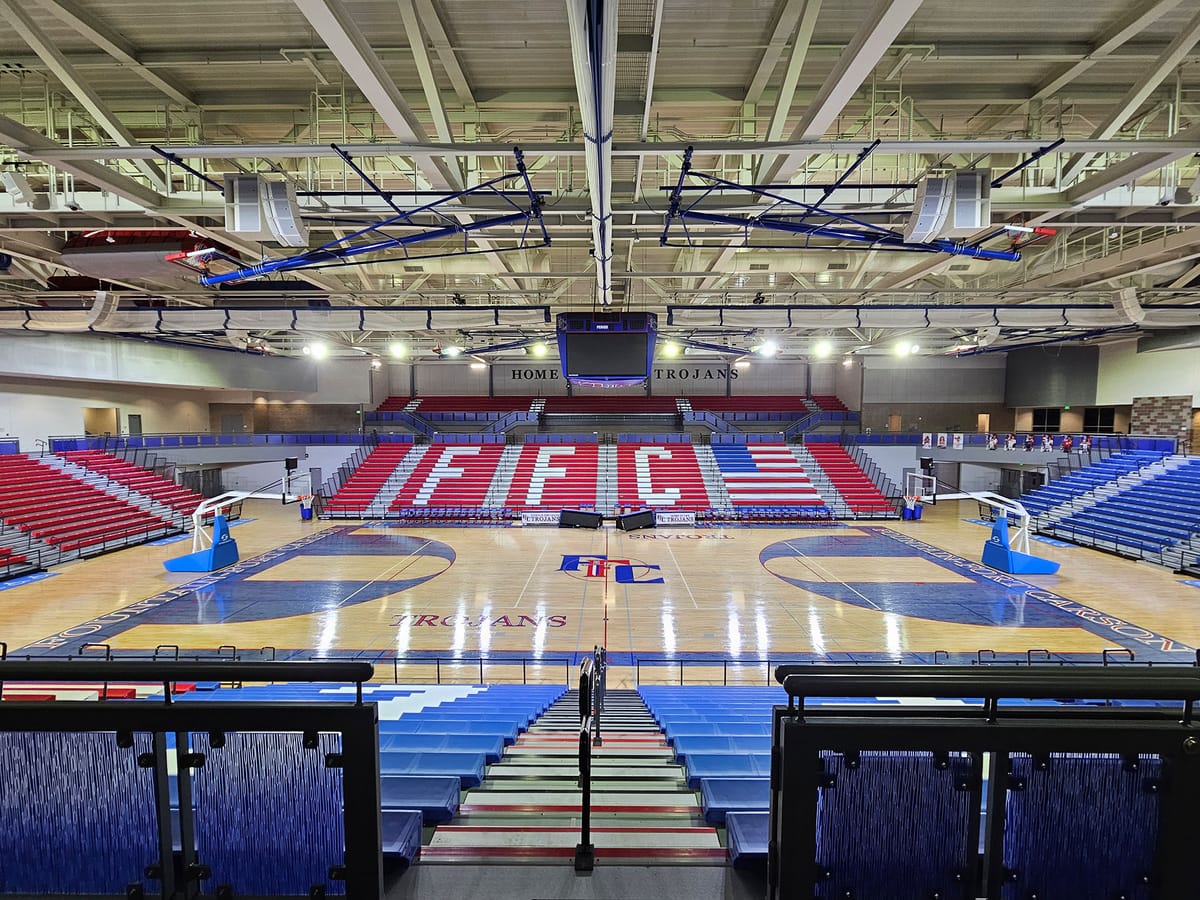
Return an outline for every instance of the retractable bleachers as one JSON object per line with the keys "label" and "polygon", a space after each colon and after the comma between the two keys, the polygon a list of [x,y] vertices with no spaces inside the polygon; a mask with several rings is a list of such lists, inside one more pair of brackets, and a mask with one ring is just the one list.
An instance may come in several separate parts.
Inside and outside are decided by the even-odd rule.
{"label": "retractable bleachers", "polygon": [[457,507],[467,511],[476,508],[481,509],[496,473],[496,469],[504,450],[504,444],[458,444],[435,442],[430,445],[422,459],[390,504],[390,510],[419,509]]}
{"label": "retractable bleachers", "polygon": [[522,448],[508,493],[505,505],[516,510],[526,509],[594,506],[597,498],[599,450],[597,443],[555,444],[531,444]]}
{"label": "retractable bleachers", "polygon": [[698,510],[708,509],[712,506],[695,451],[689,442],[664,444],[631,442],[621,442],[616,445],[617,477],[617,502],[624,507],[647,507]]}
{"label": "retractable bleachers", "polygon": [[1182,458],[1163,473],[1118,490],[1114,494],[1041,529],[1062,538],[1089,545],[1136,551],[1135,555],[1159,554],[1168,547],[1188,540],[1200,532],[1200,458]]}
{"label": "retractable bleachers", "polygon": [[832,412],[844,412],[849,411],[847,406],[837,396],[831,395],[814,395],[811,399],[820,410]]}
{"label": "retractable bleachers", "polygon": [[803,395],[770,395],[710,396],[700,395],[688,397],[692,409],[721,413],[728,412],[771,412],[804,414],[810,411],[810,399]]}
{"label": "retractable bleachers", "polygon": [[674,414],[677,410],[675,397],[613,396],[557,396],[545,398],[545,414],[556,414],[611,415],[616,414]]}
{"label": "retractable bleachers", "polygon": [[67,553],[82,553],[119,542],[124,545],[154,538],[179,529],[170,522],[55,468],[23,455],[0,456],[0,520]]}
{"label": "retractable bleachers", "polygon": [[0,545],[0,579],[12,577],[36,570],[36,566],[29,559],[26,554],[19,552],[8,546]]}
{"label": "retractable bleachers", "polygon": [[101,450],[77,450],[59,454],[68,461],[103,475],[186,516],[190,516],[204,499],[201,494],[158,475],[151,470],[119,457]]}
{"label": "retractable bleachers", "polygon": [[786,696],[780,687],[682,687],[659,685],[643,685],[637,690],[673,747],[677,762],[686,767],[688,786],[699,790],[706,821],[715,824],[726,824],[728,815],[735,813],[766,813],[769,808],[772,705],[786,701]]}
{"label": "retractable bleachers", "polygon": [[456,412],[508,412],[518,410],[527,410],[534,398],[529,396],[423,396],[415,398],[418,402],[415,411],[419,416],[431,413]]}
{"label": "retractable bleachers", "polygon": [[1054,480],[1021,496],[1020,501],[1032,515],[1045,514],[1055,507],[1067,503],[1087,493],[1119,479],[1145,466],[1161,461],[1165,454],[1152,451],[1123,451],[1086,466],[1066,476]]}
{"label": "retractable bleachers", "polygon": [[890,514],[895,512],[892,502],[884,495],[840,444],[829,442],[810,442],[805,444],[805,448],[813,457],[852,512],[857,515],[869,515]]}
{"label": "retractable bleachers", "polygon": [[828,511],[824,499],[813,484],[803,466],[785,443],[718,443],[712,445],[711,450],[717,462],[723,482],[735,507],[807,507],[809,512]]}
{"label": "retractable bleachers", "polygon": [[380,443],[372,451],[325,505],[325,512],[337,515],[363,514],[382,488],[389,477],[412,449],[412,443]]}

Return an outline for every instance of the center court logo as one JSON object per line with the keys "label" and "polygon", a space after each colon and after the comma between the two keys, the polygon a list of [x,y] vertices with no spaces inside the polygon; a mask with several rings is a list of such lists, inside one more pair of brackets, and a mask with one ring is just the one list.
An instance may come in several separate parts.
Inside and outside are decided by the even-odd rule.
{"label": "center court logo", "polygon": [[559,570],[578,580],[607,580],[610,573],[617,584],[663,584],[659,566],[645,563],[639,560],[629,558],[621,559],[610,558],[605,555],[569,555],[563,554]]}

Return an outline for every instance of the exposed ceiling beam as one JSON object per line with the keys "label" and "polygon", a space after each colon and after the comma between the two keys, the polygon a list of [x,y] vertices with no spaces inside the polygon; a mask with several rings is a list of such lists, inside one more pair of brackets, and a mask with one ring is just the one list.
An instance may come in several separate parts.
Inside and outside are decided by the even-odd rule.
{"label": "exposed ceiling beam", "polygon": [[1193,281],[1200,277],[1200,264],[1196,264],[1183,274],[1171,281],[1168,287],[1174,289],[1185,288]]}
{"label": "exposed ceiling beam", "polygon": [[460,103],[466,106],[475,105],[475,99],[469,81],[455,52],[435,6],[433,0],[415,0],[417,13]]}
{"label": "exposed ceiling beam", "polygon": [[[46,64],[52,72],[79,101],[97,123],[115,143],[127,146],[138,143],[133,135],[117,118],[108,106],[95,91],[90,80],[81,77],[58,48],[34,22],[25,9],[15,0],[0,0],[0,13],[7,18],[14,29]],[[148,178],[156,189],[166,192],[167,188],[163,172],[156,163],[146,159],[134,160],[134,165]]]}
{"label": "exposed ceiling beam", "polygon": [[[1181,28],[1175,38],[1152,65],[1143,71],[1141,79],[1132,85],[1108,116],[1093,132],[1093,138],[1107,138],[1115,134],[1130,116],[1134,114],[1156,88],[1183,60],[1200,39],[1200,11],[1191,20]],[[1069,184],[1081,173],[1094,156],[1085,152],[1069,162],[1062,173],[1062,184]]]}
{"label": "exposed ceiling beam", "polygon": [[[155,207],[164,202],[164,198],[154,190],[133,179],[96,162],[88,160],[65,160],[54,162],[57,167],[103,190],[143,207]],[[0,143],[17,151],[22,155],[38,159],[54,159],[58,151],[64,149],[61,145],[9,118],[0,115]]]}
{"label": "exposed ceiling beam", "polygon": [[1049,98],[1097,63],[1114,53],[1119,48],[1179,4],[1180,0],[1146,0],[1123,16],[1098,40],[1092,52],[1083,58],[1067,65],[1043,82],[1031,96],[1030,100],[1040,100]]}
{"label": "exposed ceiling beam", "polygon": [[[647,141],[652,103],[653,89],[656,75],[658,51],[661,32],[661,22],[664,0],[655,0],[651,29],[651,42],[648,54],[645,95],[639,132],[639,141]],[[636,202],[642,195],[642,182],[646,157],[638,156],[632,197]]]}
{"label": "exposed ceiling beam", "polygon": [[[400,141],[419,143],[428,142],[427,133],[402,95],[366,37],[355,23],[341,0],[293,0],[332,52],[346,72],[379,114],[384,123]],[[462,189],[461,177],[443,162],[435,159],[418,161],[418,166],[431,185],[438,190],[457,191]]]}
{"label": "exposed ceiling beam", "polygon": [[[691,146],[695,156],[741,154],[857,155],[869,141],[858,139],[826,141],[758,141],[712,140],[657,142],[615,141],[612,155],[619,157],[651,157],[680,156]],[[992,154],[1029,154],[1041,150],[1048,141],[1023,139],[1001,140],[943,139],[932,138],[923,140],[882,141],[873,155],[938,155],[961,154],[974,157]],[[267,143],[246,143],[242,144],[166,145],[174,154],[187,159],[271,159],[338,158],[338,154],[325,144]],[[407,141],[403,142],[343,143],[338,147],[355,156],[451,157],[509,156],[512,142],[448,143]],[[1124,140],[1114,139],[1067,140],[1055,152],[1059,154],[1082,153],[1160,153],[1178,150],[1200,153],[1200,142],[1185,139],[1182,132],[1172,138]],[[125,147],[57,147],[53,154],[54,161],[156,159],[160,155],[148,145]],[[527,158],[584,156],[583,143],[547,142],[523,142],[521,146]]]}
{"label": "exposed ceiling beam", "polygon": [[434,75],[431,60],[413,0],[397,0],[403,25],[409,42],[438,140],[447,143],[453,140],[445,110]]}
{"label": "exposed ceiling beam", "polygon": [[764,49],[746,90],[743,103],[758,103],[779,61],[788,42],[796,28],[801,12],[805,5],[805,0],[782,0],[780,10],[767,45]]}
{"label": "exposed ceiling beam", "polygon": [[73,0],[37,0],[40,4],[80,34],[176,103],[185,106],[196,106],[195,101],[185,89],[170,77],[159,74],[140,62],[137,50],[122,37],[92,15],[79,8]]}
{"label": "exposed ceiling beam", "polygon": [[[791,140],[814,140],[823,137],[839,116],[847,103],[867,78],[921,4],[922,0],[877,0],[876,4],[825,80],[814,99],[792,133]],[[766,183],[786,183],[800,167],[805,157],[793,154],[778,160],[764,171],[762,181]]]}
{"label": "exposed ceiling beam", "polygon": [[767,131],[767,141],[780,141],[794,99],[797,82],[807,56],[812,36],[821,6],[821,0],[805,0],[799,26],[785,72],[785,76],[774,107]]}
{"label": "exposed ceiling beam", "polygon": [[1114,187],[1132,182],[1143,176],[1193,154],[1200,145],[1200,123],[1178,133],[1175,137],[1193,144],[1192,149],[1180,149],[1157,153],[1136,153],[1121,161],[1069,188],[1064,192],[1068,203],[1080,205],[1105,193]]}

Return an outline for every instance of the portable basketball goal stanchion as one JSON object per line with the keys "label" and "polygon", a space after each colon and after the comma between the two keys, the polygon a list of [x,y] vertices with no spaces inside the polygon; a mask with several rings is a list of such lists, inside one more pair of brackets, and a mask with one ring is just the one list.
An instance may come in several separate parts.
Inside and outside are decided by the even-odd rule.
{"label": "portable basketball goal stanchion", "polygon": [[[224,511],[236,503],[248,499],[279,499],[284,504],[301,502],[302,516],[306,498],[311,512],[311,493],[301,494],[292,490],[298,481],[311,490],[311,476],[307,473],[294,474],[288,471],[282,478],[254,491],[231,491],[203,500],[192,514],[193,530],[193,547],[191,553],[164,561],[165,570],[180,572],[210,572],[236,563],[240,557],[236,542],[231,537]],[[206,529],[204,519],[211,514],[213,518],[211,531]]]}
{"label": "portable basketball goal stanchion", "polygon": [[937,477],[911,472],[905,474],[905,507],[902,514],[902,518],[908,520],[920,520],[923,503],[936,503],[937,495]]}

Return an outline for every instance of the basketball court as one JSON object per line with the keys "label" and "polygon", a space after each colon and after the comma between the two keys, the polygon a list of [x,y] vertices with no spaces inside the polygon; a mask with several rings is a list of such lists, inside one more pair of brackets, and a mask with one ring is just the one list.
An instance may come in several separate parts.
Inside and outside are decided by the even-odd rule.
{"label": "basketball court", "polygon": [[872,661],[1099,661],[1108,649],[1110,661],[1191,662],[1200,639],[1200,593],[1164,569],[1072,546],[1037,543],[1038,554],[1062,563],[1059,575],[1017,577],[977,562],[987,534],[974,503],[927,505],[921,522],[849,522],[790,527],[662,528],[632,532],[546,528],[412,528],[396,522],[330,523],[299,520],[295,507],[252,500],[233,534],[242,549],[237,565],[200,577],[167,573],[161,563],[187,547],[179,542],[146,546],[66,565],[44,580],[15,586],[0,593],[0,635],[12,655],[165,654],[292,658],[351,657],[378,660],[378,678],[465,681],[487,681],[563,680],[579,654],[605,644],[619,682],[690,681],[761,682],[770,666],[785,660]]}

